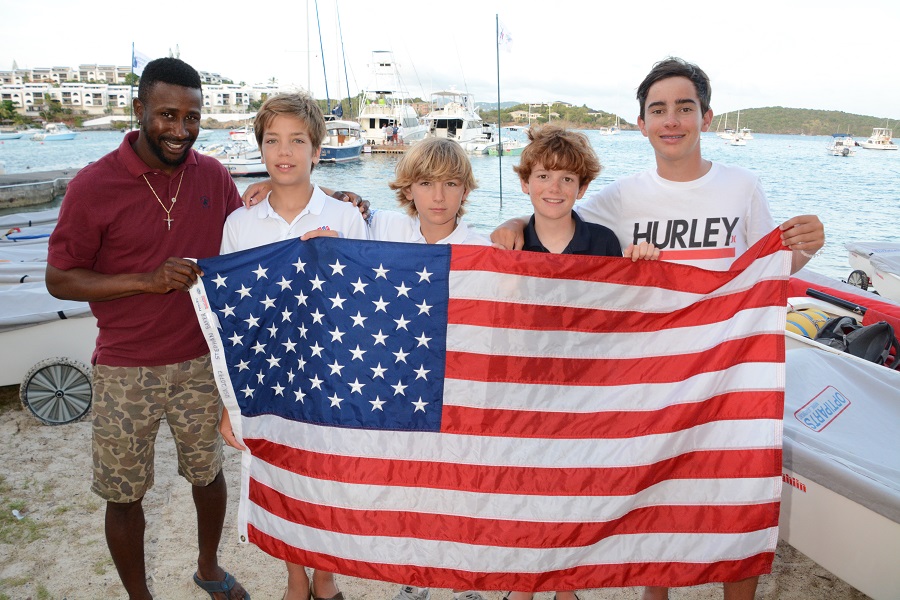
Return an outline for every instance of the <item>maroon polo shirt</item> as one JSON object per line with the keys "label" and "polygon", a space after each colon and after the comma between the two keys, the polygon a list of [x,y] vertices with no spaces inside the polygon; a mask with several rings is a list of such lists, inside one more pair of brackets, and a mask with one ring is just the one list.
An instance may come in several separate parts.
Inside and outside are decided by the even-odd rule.
{"label": "maroon polo shirt", "polygon": [[[58,223],[50,238],[48,263],[60,269],[84,268],[106,274],[152,272],[171,256],[198,259],[219,254],[224,222],[228,214],[240,206],[240,197],[230,175],[218,161],[191,150],[185,161],[171,176],[147,166],[131,148],[139,132],[132,132],[126,135],[118,149],[82,169],[69,184],[60,212]],[[153,366],[177,363],[196,358],[208,352],[188,294],[174,291],[166,294],[140,294],[115,300],[89,303],[100,330],[92,362],[112,366]],[[181,181],[176,203],[171,211],[171,230],[167,229],[166,212],[144,179],[144,174],[168,209]]]}

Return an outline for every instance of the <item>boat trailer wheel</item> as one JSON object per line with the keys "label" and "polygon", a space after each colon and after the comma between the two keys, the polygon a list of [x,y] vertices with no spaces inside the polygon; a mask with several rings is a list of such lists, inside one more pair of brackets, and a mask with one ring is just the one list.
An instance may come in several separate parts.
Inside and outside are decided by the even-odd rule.
{"label": "boat trailer wheel", "polygon": [[863,290],[867,290],[870,284],[869,279],[865,271],[857,269],[851,272],[846,282]]}
{"label": "boat trailer wheel", "polygon": [[91,369],[82,362],[63,357],[47,358],[33,366],[26,375],[20,387],[20,399],[24,407],[37,419],[46,425],[60,425],[75,422],[83,418],[88,414],[92,401]]}

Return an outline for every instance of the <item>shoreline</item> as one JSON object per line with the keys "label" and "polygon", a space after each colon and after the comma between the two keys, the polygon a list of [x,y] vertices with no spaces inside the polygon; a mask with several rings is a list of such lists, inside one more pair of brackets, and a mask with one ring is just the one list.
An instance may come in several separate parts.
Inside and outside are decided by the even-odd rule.
{"label": "shoreline", "polygon": [[[5,557],[0,566],[0,598],[113,599],[125,596],[103,539],[103,502],[90,491],[90,423],[85,421],[54,427],[43,425],[26,413],[18,399],[18,386],[0,387],[0,433],[5,440],[0,456],[0,554]],[[157,447],[156,483],[144,499],[147,523],[145,542],[146,560],[151,589],[156,597],[168,600],[199,600],[208,596],[192,583],[196,557],[195,515],[189,487],[177,474],[174,446],[167,427],[161,427]],[[280,598],[287,584],[284,565],[252,545],[238,544],[236,522],[240,473],[240,454],[226,447],[225,473],[230,491],[225,526],[219,552],[222,567],[234,574],[256,600]],[[863,600],[867,597],[780,540],[771,574],[761,577],[756,600]],[[338,583],[348,600],[392,600],[398,585],[338,575]],[[611,588],[578,592],[581,600],[640,600],[640,588]],[[672,589],[671,600],[721,600],[720,584]],[[433,600],[452,600],[451,590],[432,590]],[[501,600],[502,592],[484,592],[485,600]],[[552,600],[551,592],[536,593],[535,600]],[[11,514],[13,509],[24,517],[20,520]]]}

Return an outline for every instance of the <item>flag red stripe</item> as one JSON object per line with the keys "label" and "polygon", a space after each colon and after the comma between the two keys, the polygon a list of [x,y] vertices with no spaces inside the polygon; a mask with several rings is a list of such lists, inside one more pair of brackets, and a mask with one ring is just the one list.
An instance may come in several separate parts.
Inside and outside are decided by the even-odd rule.
{"label": "flag red stripe", "polygon": [[245,442],[255,457],[283,470],[318,479],[382,486],[404,486],[471,491],[484,493],[589,496],[622,495],[635,494],[657,483],[671,479],[736,478],[770,477],[781,473],[781,449],[693,451],[642,466],[602,468],[551,468],[460,464],[431,461],[411,461],[332,455],[292,448],[266,440],[245,438]]}
{"label": "flag red stripe", "polygon": [[251,478],[250,499],[263,509],[287,521],[322,530],[364,536],[413,538],[514,548],[540,548],[575,547],[595,544],[610,536],[658,533],[743,533],[774,527],[778,522],[780,505],[777,501],[751,505],[725,506],[653,506],[636,508],[619,518],[604,522],[556,522],[477,518],[445,514],[382,510],[356,510],[317,504],[294,499]]}
{"label": "flag red stripe", "polygon": [[700,402],[674,405],[651,411],[611,411],[588,413],[522,411],[447,405],[443,406],[442,431],[446,433],[530,438],[605,439],[669,433],[720,420],[782,419],[782,391],[741,391],[722,394]]}
{"label": "flag red stripe", "polygon": [[545,306],[494,301],[460,299],[450,298],[447,323],[502,328],[536,330],[608,332],[623,333],[648,331],[648,322],[656,329],[699,326],[726,321],[742,310],[770,307],[772,298],[779,293],[783,283],[779,281],[766,280],[758,283],[753,288],[742,293],[710,298],[666,315],[664,319],[659,316],[637,311],[606,311],[588,308],[556,306]]}
{"label": "flag red stripe", "polygon": [[336,573],[349,573],[356,577],[427,587],[454,589],[507,590],[517,587],[537,591],[552,591],[558,589],[577,589],[647,585],[688,586],[711,582],[734,581],[771,572],[774,552],[763,552],[742,560],[707,563],[682,563],[672,562],[589,565],[562,570],[525,574],[495,573],[483,573],[419,566],[411,564],[388,564],[344,559],[330,555],[305,551],[288,545],[258,530],[252,524],[247,527],[250,541],[272,556],[309,567]]}
{"label": "flag red stripe", "polygon": [[530,384],[581,385],[600,386],[679,382],[698,374],[723,370],[741,363],[784,361],[784,334],[761,334],[743,339],[723,341],[712,350],[668,356],[631,359],[584,359],[564,357],[523,357],[490,355],[450,351],[446,353],[446,378],[470,381],[501,382]]}

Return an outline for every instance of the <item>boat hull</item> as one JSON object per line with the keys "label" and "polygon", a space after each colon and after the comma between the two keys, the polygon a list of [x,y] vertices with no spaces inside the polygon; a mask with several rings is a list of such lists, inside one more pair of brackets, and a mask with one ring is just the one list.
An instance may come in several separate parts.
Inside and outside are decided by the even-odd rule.
{"label": "boat hull", "polygon": [[333,163],[340,163],[360,160],[362,150],[364,143],[342,146],[323,146],[321,150],[320,162]]}

